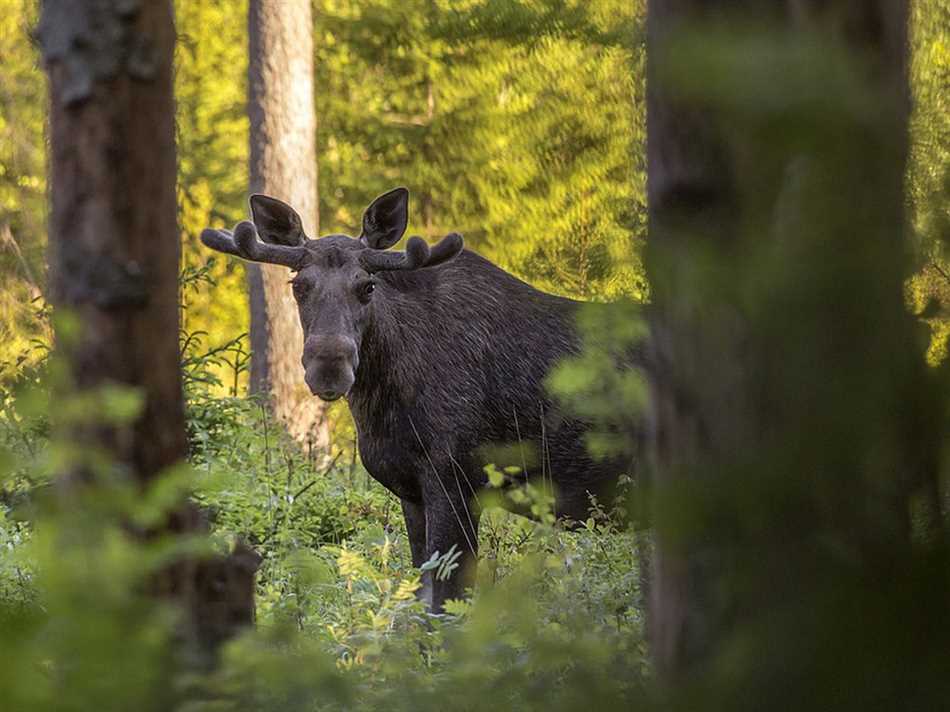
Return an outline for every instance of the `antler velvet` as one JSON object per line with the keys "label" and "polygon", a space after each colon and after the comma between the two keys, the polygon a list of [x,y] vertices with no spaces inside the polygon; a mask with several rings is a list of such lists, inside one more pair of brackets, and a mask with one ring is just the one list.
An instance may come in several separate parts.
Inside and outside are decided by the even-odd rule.
{"label": "antler velvet", "polygon": [[457,233],[450,233],[431,248],[427,244],[421,237],[413,236],[407,242],[405,252],[387,251],[367,249],[360,253],[360,264],[370,273],[385,271],[414,270],[419,268],[436,266],[454,257],[463,249],[463,237]]}
{"label": "antler velvet", "polygon": [[294,269],[299,269],[307,255],[306,247],[280,245],[265,243],[259,239],[254,224],[248,221],[242,221],[235,227],[233,232],[226,230],[204,229],[201,234],[201,240],[209,248],[237,256],[251,261],[278,264]]}

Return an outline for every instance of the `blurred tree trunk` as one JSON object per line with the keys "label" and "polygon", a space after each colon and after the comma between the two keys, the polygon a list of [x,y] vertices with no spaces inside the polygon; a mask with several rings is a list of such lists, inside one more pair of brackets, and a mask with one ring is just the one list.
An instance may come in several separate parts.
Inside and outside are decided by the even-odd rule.
{"label": "blurred tree trunk", "polygon": [[[316,125],[313,83],[313,27],[310,0],[284,0],[280,2],[249,0],[249,44],[250,192],[269,194],[295,207],[309,236],[318,236],[317,169],[315,142]],[[327,431],[323,403],[311,395],[304,382],[301,361],[303,338],[295,302],[287,283],[292,274],[283,266],[248,264],[251,316],[250,334],[253,353],[250,383],[252,393],[269,393],[273,411],[298,441],[326,445]]]}
{"label": "blurred tree trunk", "polygon": [[[91,396],[112,385],[136,390],[142,397],[142,409],[130,424],[110,422],[107,415],[89,411],[80,422],[65,423],[66,435],[85,452],[99,445],[112,464],[136,477],[143,488],[187,455],[179,350],[178,272],[180,247],[177,214],[172,59],[175,37],[172,2],[105,4],[96,0],[44,0],[38,34],[50,80],[51,196],[49,251],[51,289],[58,319],[57,347],[67,367],[70,391]],[[223,637],[222,630],[211,631],[213,613],[222,607],[222,592],[212,581],[241,579],[230,593],[244,612],[230,611],[228,634],[253,616],[253,572],[257,565],[239,550],[235,557],[180,562],[155,577],[155,593],[176,599],[190,614],[183,634],[189,642],[209,650]],[[170,518],[165,531],[196,533],[207,528],[194,506],[182,505]],[[73,464],[77,471],[66,473],[65,486],[83,486],[90,478],[92,465]],[[77,328],[66,328],[66,317],[75,318]]]}
{"label": "blurred tree trunk", "polygon": [[[792,652],[815,645],[809,665],[818,665],[822,591],[844,591],[857,580],[882,582],[897,575],[909,541],[906,493],[933,474],[940,440],[928,418],[939,424],[902,296],[905,263],[903,174],[907,150],[906,6],[903,0],[786,0],[777,4],[735,0],[651,0],[648,7],[648,261],[653,303],[651,330],[656,369],[652,384],[651,445],[656,484],[657,540],[650,617],[652,656],[667,681],[682,681],[708,665],[740,631],[774,632],[779,620],[796,622],[772,640],[794,680]],[[843,626],[866,599],[857,599],[830,624]],[[760,665],[748,637],[741,649],[746,665]],[[855,567],[849,580],[833,549]]]}
{"label": "blurred tree trunk", "polygon": [[[155,2],[137,12],[121,13],[92,0],[74,3],[45,0],[39,32],[50,79],[51,199],[49,254],[52,295],[57,309],[77,316],[82,330],[77,343],[67,344],[71,381],[81,391],[112,382],[143,389],[144,409],[130,438],[119,432],[101,432],[111,454],[144,481],[185,457],[186,448],[178,346],[178,276],[179,244],[175,183],[176,167],[171,66],[174,32],[170,2]],[[105,29],[114,34],[114,42],[104,37]],[[88,53],[75,48],[89,43]],[[124,45],[138,46],[140,54]]]}

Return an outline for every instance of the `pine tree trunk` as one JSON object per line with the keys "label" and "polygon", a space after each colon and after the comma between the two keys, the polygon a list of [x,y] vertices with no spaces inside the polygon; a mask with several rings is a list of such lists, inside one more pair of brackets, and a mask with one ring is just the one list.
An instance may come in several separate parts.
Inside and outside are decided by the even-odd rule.
{"label": "pine tree trunk", "polygon": [[[740,0],[651,0],[648,9],[648,267],[652,289],[652,346],[656,369],[652,382],[651,445],[657,494],[657,542],[649,617],[652,654],[662,677],[674,683],[707,666],[729,636],[754,620],[767,629],[791,601],[815,601],[830,579],[819,579],[825,553],[831,542],[860,558],[860,571],[872,581],[888,577],[880,562],[896,560],[908,540],[904,473],[933,456],[940,438],[908,440],[894,405],[926,402],[902,292],[905,259],[902,179],[907,148],[906,7],[901,0],[759,3]],[[774,73],[773,96],[729,96],[728,92],[771,60],[760,55],[764,45],[777,52],[800,41],[803,53],[780,55],[785,72]],[[761,31],[776,33],[771,42],[751,43],[726,77],[721,60],[749,37],[738,31],[731,42],[717,43],[712,16],[744,29],[758,19]],[[821,73],[801,58],[832,37],[840,56],[827,51],[820,57],[839,64]],[[816,603],[797,621],[804,631],[820,608]],[[853,116],[855,96],[875,108]],[[810,104],[800,96],[824,93],[827,102]],[[686,502],[694,520],[677,519]],[[747,91],[768,91],[750,78]],[[783,106],[770,116],[768,100]]]}
{"label": "pine tree trunk", "polygon": [[[250,192],[269,194],[293,206],[301,216],[308,235],[318,236],[317,169],[315,145],[316,122],[313,89],[313,29],[310,0],[285,0],[281,2],[249,0],[249,50]],[[252,392],[269,394],[273,411],[298,441],[326,445],[327,435],[323,403],[311,395],[304,382],[301,361],[303,338],[294,299],[287,283],[291,275],[287,268],[274,265],[248,265],[251,318],[250,334],[253,353],[250,384]]]}
{"label": "pine tree trunk", "polygon": [[171,2],[154,2],[127,14],[90,0],[82,2],[44,1],[39,35],[50,78],[51,209],[49,249],[51,291],[57,311],[72,312],[83,327],[78,343],[67,345],[73,384],[82,391],[113,382],[143,389],[145,410],[135,424],[134,438],[103,430],[101,435],[113,456],[145,481],[185,456],[186,446],[178,344],[178,292],[179,236],[177,223],[176,166],[171,59],[175,40]]}
{"label": "pine tree trunk", "polygon": [[[49,240],[50,284],[59,326],[71,315],[79,329],[60,329],[55,346],[68,370],[70,394],[94,394],[111,385],[132,388],[143,396],[143,409],[130,425],[110,423],[97,412],[84,413],[82,421],[65,423],[61,434],[82,451],[99,446],[122,472],[129,472],[143,489],[168,468],[184,460],[187,447],[180,371],[178,285],[180,241],[177,222],[176,163],[172,62],[175,37],[172,2],[104,3],[94,0],[44,0],[38,35],[50,79],[51,209]],[[241,545],[231,556],[179,561],[156,575],[151,587],[155,595],[175,600],[187,613],[181,632],[183,643],[212,657],[217,644],[253,620],[253,580],[258,558]],[[206,532],[206,524],[194,505],[182,504],[160,531],[139,532],[140,536]],[[87,465],[74,464],[63,476],[64,497],[90,481]]]}

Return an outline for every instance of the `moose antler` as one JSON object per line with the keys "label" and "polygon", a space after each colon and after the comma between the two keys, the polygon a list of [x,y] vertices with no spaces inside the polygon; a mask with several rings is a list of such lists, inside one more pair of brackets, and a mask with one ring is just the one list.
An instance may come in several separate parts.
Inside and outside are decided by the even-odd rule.
{"label": "moose antler", "polygon": [[463,239],[461,235],[453,232],[447,235],[431,248],[427,244],[421,237],[415,236],[408,239],[405,252],[367,249],[360,253],[359,259],[361,264],[366,271],[372,273],[383,271],[412,270],[435,266],[456,256],[463,249]]}
{"label": "moose antler", "polygon": [[243,258],[251,261],[284,265],[295,270],[299,269],[308,253],[304,246],[289,246],[266,243],[259,239],[254,224],[248,221],[242,221],[235,226],[234,231],[210,229],[202,230],[201,241],[209,248]]}

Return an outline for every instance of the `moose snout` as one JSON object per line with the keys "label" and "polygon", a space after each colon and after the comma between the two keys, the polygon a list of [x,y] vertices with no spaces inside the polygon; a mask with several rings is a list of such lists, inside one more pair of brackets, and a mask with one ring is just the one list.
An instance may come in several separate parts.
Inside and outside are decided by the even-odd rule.
{"label": "moose snout", "polygon": [[305,370],[305,380],[312,393],[325,401],[333,401],[347,394],[355,380],[355,374],[358,363],[358,350],[354,340],[346,336],[309,336],[305,342],[302,363]]}

